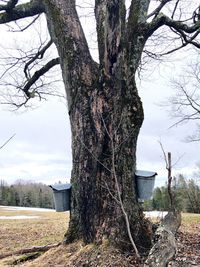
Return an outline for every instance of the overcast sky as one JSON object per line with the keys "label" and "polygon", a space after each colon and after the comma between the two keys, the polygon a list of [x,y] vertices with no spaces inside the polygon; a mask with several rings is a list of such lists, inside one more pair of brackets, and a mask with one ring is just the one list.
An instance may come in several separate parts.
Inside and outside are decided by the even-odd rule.
{"label": "overcast sky", "polygon": [[[52,184],[59,181],[64,182],[69,181],[72,167],[71,161],[71,134],[67,109],[65,102],[53,97],[47,101],[43,101],[34,109],[29,109],[25,112],[11,112],[6,110],[5,106],[0,105],[0,123],[1,127],[0,138],[0,146],[12,135],[16,134],[14,138],[0,151],[0,178],[10,183],[20,179]],[[172,128],[168,128],[175,122],[169,119],[169,114],[166,107],[162,107],[157,104],[167,100],[173,91],[170,85],[170,79],[174,78],[175,74],[181,72],[181,65],[189,59],[180,55],[177,61],[158,68],[154,66],[156,70],[147,71],[142,80],[138,82],[139,92],[144,105],[145,119],[139,137],[137,155],[137,168],[144,170],[155,171],[159,174],[156,179],[156,185],[160,185],[165,183],[167,175],[161,149],[158,141],[161,141],[165,149],[172,153],[173,163],[180,159],[174,168],[173,174],[180,173],[185,174],[189,179],[196,169],[196,165],[200,160],[198,151],[200,151],[200,143],[188,143],[184,142],[185,137],[192,132],[194,125],[190,124]],[[3,48],[1,50],[1,54],[3,53],[7,42],[16,43],[22,40],[22,34],[12,42],[12,37],[5,27],[0,26],[0,32],[1,36],[8,36]],[[30,34],[27,34],[23,40],[24,44],[29,37],[30,39]]]}

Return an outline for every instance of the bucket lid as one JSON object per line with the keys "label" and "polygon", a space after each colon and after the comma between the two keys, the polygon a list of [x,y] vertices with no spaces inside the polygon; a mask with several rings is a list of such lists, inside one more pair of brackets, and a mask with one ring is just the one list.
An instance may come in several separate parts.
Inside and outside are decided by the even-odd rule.
{"label": "bucket lid", "polygon": [[67,190],[71,188],[71,184],[56,184],[48,186],[50,187],[54,190],[59,191]]}
{"label": "bucket lid", "polygon": [[135,175],[139,177],[143,177],[150,178],[158,174],[155,172],[150,171],[136,170]]}

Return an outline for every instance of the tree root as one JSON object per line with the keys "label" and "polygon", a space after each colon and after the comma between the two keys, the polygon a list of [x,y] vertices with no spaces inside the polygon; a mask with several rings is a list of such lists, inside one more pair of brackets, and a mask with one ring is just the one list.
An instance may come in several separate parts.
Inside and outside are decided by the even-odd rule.
{"label": "tree root", "polygon": [[58,247],[61,243],[56,243],[58,244],[53,244],[42,246],[33,246],[35,247],[21,249],[17,251],[7,253],[3,254],[0,254],[0,259],[6,258],[14,255],[19,255],[35,252],[45,252],[52,248]]}
{"label": "tree root", "polygon": [[12,262],[12,266],[15,265],[26,262],[31,260],[31,261],[36,259],[37,258],[42,255],[43,252],[31,252],[33,253],[29,253],[24,255],[19,256],[19,258],[18,258]]}
{"label": "tree root", "polygon": [[166,267],[170,261],[171,260],[172,260],[175,255],[177,250],[176,245],[175,234],[180,226],[181,222],[181,216],[179,212],[170,212],[164,217],[163,221],[156,231],[154,239],[155,243],[153,247],[152,247],[150,251],[147,259],[145,262],[144,267]]}

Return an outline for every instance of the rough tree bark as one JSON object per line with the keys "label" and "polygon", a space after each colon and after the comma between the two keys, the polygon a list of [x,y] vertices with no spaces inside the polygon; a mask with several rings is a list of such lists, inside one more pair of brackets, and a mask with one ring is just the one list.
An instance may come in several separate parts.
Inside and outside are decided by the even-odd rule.
{"label": "rough tree bark", "polygon": [[[71,180],[72,184],[72,207],[71,218],[66,240],[71,241],[77,239],[83,239],[85,243],[94,242],[101,243],[105,238],[122,246],[129,244],[125,221],[120,206],[116,200],[117,196],[115,179],[112,174],[112,148],[110,140],[111,135],[115,150],[115,171],[121,193],[123,204],[130,221],[132,233],[137,244],[147,247],[151,244],[151,233],[138,205],[135,187],[134,173],[136,168],[136,148],[138,135],[143,121],[143,108],[136,86],[135,77],[146,41],[157,30],[164,25],[169,27],[179,38],[183,47],[187,44],[199,45],[195,39],[200,26],[200,21],[196,20],[187,24],[173,18],[179,10],[178,6],[180,1],[175,4],[172,16],[168,17],[161,11],[172,0],[160,1],[155,10],[148,15],[150,0],[132,0],[127,15],[124,0],[95,0],[95,16],[97,24],[97,29],[99,56],[99,64],[93,61],[77,14],[75,0],[33,0],[27,4],[17,5],[17,1],[10,0],[7,5],[0,6],[0,24],[45,12],[51,37],[57,48],[67,97],[72,134],[73,167]],[[29,88],[24,89],[25,97],[30,97]]]}

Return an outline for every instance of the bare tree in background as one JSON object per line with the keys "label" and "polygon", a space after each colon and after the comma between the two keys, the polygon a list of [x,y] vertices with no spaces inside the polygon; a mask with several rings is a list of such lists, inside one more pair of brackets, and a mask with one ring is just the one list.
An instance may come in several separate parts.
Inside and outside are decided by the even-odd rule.
{"label": "bare tree in background", "polygon": [[[49,95],[60,97],[65,97],[61,90],[56,90],[56,84],[61,82],[59,60],[58,55],[56,58],[52,58],[52,54],[56,55],[55,48],[51,39],[49,40],[49,36],[43,31],[34,29],[36,30],[31,32],[36,39],[34,43],[27,43],[16,44],[16,49],[1,47],[2,52],[0,55],[1,60],[0,65],[1,69],[0,80],[0,85],[3,89],[0,95],[0,104],[7,105],[14,109],[17,109],[21,107],[27,107],[32,105],[32,99],[46,100]],[[37,22],[37,25],[45,21],[36,16],[33,21],[23,28],[17,24],[21,33],[21,34],[35,23]],[[13,27],[9,27],[9,29],[14,35],[16,32]]]}
{"label": "bare tree in background", "polygon": [[[117,146],[118,150],[115,156],[115,170],[119,185],[120,195],[130,223],[132,235],[136,244],[146,248],[151,245],[151,233],[138,204],[135,185],[136,155],[137,138],[144,118],[142,103],[138,93],[135,79],[143,54],[155,58],[166,54],[170,54],[189,45],[200,48],[198,37],[200,32],[199,7],[199,1],[188,2],[179,0],[164,0],[160,1],[140,0],[127,1],[126,6],[124,0],[99,0],[91,1],[94,6],[99,58],[99,63],[95,62],[91,55],[85,35],[81,25],[77,10],[84,5],[84,1],[68,0],[35,0],[19,5],[17,0],[10,0],[2,3],[0,7],[0,24],[4,24],[30,17],[34,18],[40,14],[44,13],[51,38],[57,49],[59,56],[51,59],[33,72],[29,71],[30,61],[38,60],[40,56],[34,57],[24,64],[24,72],[26,79],[23,86],[16,88],[16,96],[19,90],[27,103],[30,99],[41,95],[39,80],[58,64],[60,64],[66,93],[72,133],[72,143],[73,165],[71,181],[72,185],[72,216],[66,238],[68,242],[81,239],[86,243],[94,242],[99,243],[106,239],[110,240],[112,244],[117,244],[124,248],[130,244],[122,212],[115,200],[102,185],[106,182],[109,188],[115,188],[115,178],[108,170],[112,164],[112,148]],[[109,137],[113,129],[117,129],[111,145]],[[150,51],[146,44],[150,39],[155,45]],[[47,46],[48,42],[38,50],[38,55]],[[157,46],[155,41],[163,42],[164,46]]]}
{"label": "bare tree in background", "polygon": [[182,74],[179,79],[176,79],[171,83],[175,90],[175,94],[169,98],[169,104],[171,107],[171,117],[177,121],[172,126],[177,126],[188,122],[188,126],[191,130],[195,127],[189,127],[194,124],[196,128],[195,132],[191,132],[187,137],[186,141],[200,141],[200,83],[200,63],[198,62],[190,65],[187,70],[184,71],[184,77]]}

